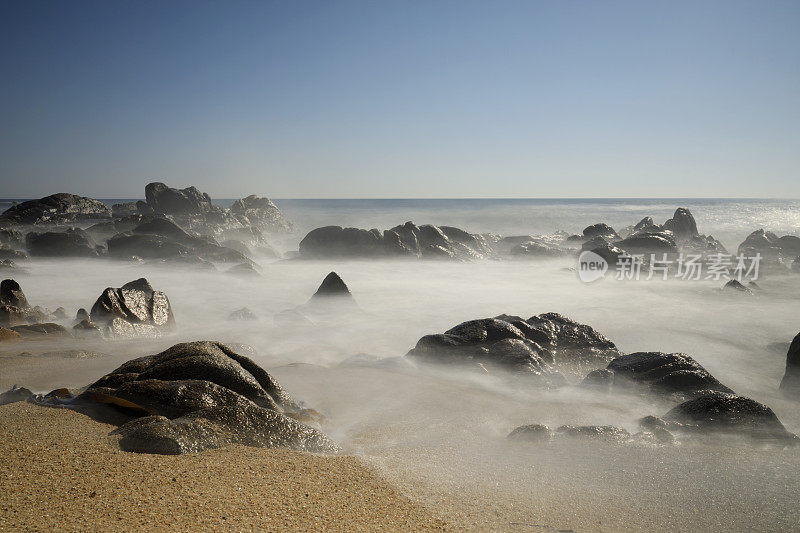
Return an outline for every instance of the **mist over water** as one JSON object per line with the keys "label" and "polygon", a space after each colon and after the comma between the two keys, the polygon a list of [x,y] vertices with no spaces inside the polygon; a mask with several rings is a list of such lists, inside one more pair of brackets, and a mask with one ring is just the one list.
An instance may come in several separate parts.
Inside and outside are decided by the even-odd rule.
{"label": "mist over water", "polygon": [[[666,448],[617,446],[592,442],[553,446],[509,444],[504,437],[515,427],[527,423],[619,425],[635,433],[640,416],[663,414],[672,406],[660,399],[590,392],[572,386],[548,391],[498,378],[458,372],[421,372],[408,367],[368,368],[338,365],[353,354],[401,357],[425,334],[442,332],[463,321],[506,313],[527,317],[553,311],[590,325],[613,340],[622,351],[688,352],[724,384],[771,407],[790,432],[800,432],[800,411],[776,391],[784,370],[786,351],[769,345],[789,342],[799,330],[797,276],[763,278],[759,283],[764,290],[754,297],[718,293],[721,281],[658,281],[581,283],[572,270],[574,257],[554,260],[450,262],[400,260],[260,261],[261,277],[242,277],[175,266],[107,260],[34,259],[17,278],[32,305],[66,308],[71,317],[79,307],[89,309],[102,290],[143,276],[169,296],[178,327],[173,335],[153,341],[105,342],[96,347],[112,357],[85,361],[23,359],[0,375],[2,389],[17,382],[38,391],[86,385],[131,357],[150,354],[181,341],[208,339],[252,345],[256,361],[269,370],[292,395],[326,414],[325,432],[349,451],[364,458],[411,496],[434,508],[445,493],[468,507],[497,511],[502,529],[531,516],[546,515],[558,525],[595,529],[693,524],[725,529],[724,520],[741,520],[732,526],[768,521],[777,528],[797,526],[797,506],[787,503],[800,489],[798,450],[764,450],[751,446],[685,444]],[[618,230],[648,215],[663,223],[679,205],[691,208],[701,233],[715,235],[732,253],[747,234],[761,227],[786,235],[800,231],[800,205],[793,201],[666,200],[574,201],[502,200],[315,201],[275,201],[300,231],[279,242],[282,249],[293,250],[308,229],[327,224],[385,229],[410,220],[507,235],[550,233],[561,229],[578,234],[588,223],[607,222]],[[326,274],[335,270],[347,283],[360,309],[339,309],[317,318],[315,325],[276,322],[273,315],[306,303]],[[245,305],[259,317],[254,321],[228,321],[228,313]],[[592,507],[612,509],[605,524],[590,522]],[[566,376],[575,385],[581,376]]]}

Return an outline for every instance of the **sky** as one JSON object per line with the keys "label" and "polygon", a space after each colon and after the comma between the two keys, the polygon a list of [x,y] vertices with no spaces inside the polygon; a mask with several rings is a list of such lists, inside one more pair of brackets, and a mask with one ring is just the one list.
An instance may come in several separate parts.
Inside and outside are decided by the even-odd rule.
{"label": "sky", "polygon": [[800,198],[800,2],[792,1],[492,1],[246,1],[0,0],[0,198],[32,198],[63,191],[100,198],[140,198],[150,180],[182,187],[194,185],[218,199],[256,194],[278,198],[649,197],[739,197]]}

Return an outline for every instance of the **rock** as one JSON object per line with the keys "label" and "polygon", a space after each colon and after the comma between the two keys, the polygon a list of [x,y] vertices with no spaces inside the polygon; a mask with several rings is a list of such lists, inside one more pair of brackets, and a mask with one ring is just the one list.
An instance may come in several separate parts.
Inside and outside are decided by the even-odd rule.
{"label": "rock", "polygon": [[238,276],[247,277],[260,277],[261,275],[253,264],[247,263],[242,263],[233,266],[226,270],[226,273]]}
{"label": "rock", "polygon": [[19,250],[2,247],[0,247],[0,260],[4,260],[25,261],[29,258],[27,253],[23,251]]}
{"label": "rock", "polygon": [[188,247],[173,241],[163,236],[142,234],[120,233],[107,241],[109,255],[114,258],[127,259],[134,256],[146,259],[176,259],[182,257],[194,256],[194,252]]}
{"label": "rock", "polygon": [[[167,296],[162,292],[154,290],[146,279],[140,278],[124,285],[120,288],[106,288],[103,293],[94,304],[91,311],[91,320],[97,323],[105,332],[109,336],[115,337],[158,336],[164,331],[173,329],[175,325],[173,314]],[[87,324],[83,329],[90,329]]]}
{"label": "rock", "polygon": [[517,257],[560,257],[565,255],[569,252],[556,246],[541,243],[534,241],[528,241],[512,247],[508,254]]}
{"label": "rock", "polygon": [[146,201],[155,213],[186,215],[200,215],[208,213],[213,210],[210,196],[205,193],[201,193],[196,187],[192,186],[182,189],[176,189],[159,182],[154,182],[146,185],[145,190]]}
{"label": "rock", "polygon": [[779,387],[782,392],[800,400],[800,332],[793,340],[787,352],[785,373]]}
{"label": "rock", "polygon": [[19,230],[8,228],[0,228],[0,249],[6,249],[13,250],[22,248],[24,243],[23,234]]}
{"label": "rock", "polygon": [[761,254],[763,257],[771,259],[781,256],[782,250],[778,242],[778,237],[774,233],[759,229],[750,234],[738,247],[738,255],[753,256],[757,253]]}
{"label": "rock", "polygon": [[324,279],[312,297],[312,298],[343,297],[347,297],[352,298],[352,294],[346,284],[336,272],[330,272]]}
{"label": "rock", "polygon": [[247,307],[243,307],[230,313],[227,320],[236,321],[248,321],[257,320],[257,316],[249,309]]}
{"label": "rock", "polygon": [[68,317],[66,310],[62,307],[58,307],[53,313],[53,316],[57,319],[62,320],[66,320]]}
{"label": "rock", "polygon": [[140,213],[136,201],[132,202],[118,203],[112,205],[111,210],[113,218],[120,218],[132,215],[136,215]]}
{"label": "rock", "polygon": [[629,432],[623,428],[608,425],[604,426],[579,426],[566,425],[559,427],[556,431],[556,435],[574,438],[587,439],[593,439],[607,442],[620,443],[625,442],[630,440],[631,436]]}
{"label": "rock", "polygon": [[79,308],[76,314],[76,319],[77,321],[81,321],[85,319],[89,319],[90,317],[89,313],[83,308]]}
{"label": "rock", "polygon": [[745,436],[764,441],[775,440],[790,443],[797,443],[797,437],[787,431],[770,408],[749,398],[729,393],[714,392],[680,404],[663,416],[664,420],[696,426],[700,431],[715,433],[728,433]]}
{"label": "rock", "polygon": [[549,442],[552,437],[552,431],[546,425],[538,424],[528,424],[516,428],[506,437],[510,440],[525,442],[544,443]]}
{"label": "rock", "polygon": [[240,355],[221,343],[203,341],[176,345],[159,354],[131,360],[91,385],[76,399],[76,403],[98,402],[116,406],[133,416],[143,416],[120,427],[117,433],[121,434],[120,445],[126,451],[173,454],[195,452],[234,443],[268,447],[283,446],[311,452],[335,452],[339,449],[317,430],[300,423],[296,419],[308,419],[314,413],[300,407],[269,374],[248,358]]}
{"label": "rock", "polygon": [[66,193],[59,193],[36,200],[26,201],[11,207],[0,215],[0,225],[9,224],[31,225],[36,224],[61,224],[96,219],[111,218],[111,212],[106,205],[99,201]]}
{"label": "rock", "polygon": [[0,284],[0,304],[4,305],[13,306],[25,310],[29,309],[30,305],[27,300],[18,282],[12,279],[5,279]]}
{"label": "rock", "polygon": [[33,324],[12,326],[10,329],[20,334],[22,338],[58,337],[71,337],[71,335],[67,329],[60,325],[55,323],[41,323],[37,324]]}
{"label": "rock", "polygon": [[27,323],[28,310],[24,310],[14,306],[4,305],[0,305],[0,326],[11,326],[22,325]]}
{"label": "rock", "polygon": [[231,211],[234,215],[245,217],[252,225],[269,232],[286,232],[291,231],[295,228],[284,216],[274,203],[267,198],[254,195],[250,195],[233,203],[231,207]]}
{"label": "rock", "polygon": [[615,243],[617,247],[631,254],[678,254],[678,249],[675,241],[668,233],[641,233]]}
{"label": "rock", "polygon": [[613,342],[590,326],[573,320],[557,313],[547,313],[531,317],[526,322],[533,328],[546,331],[554,338],[557,360],[562,363],[574,363],[594,365],[598,362],[606,362],[619,355],[619,351]]}
{"label": "rock", "polygon": [[78,228],[70,228],[62,232],[49,232],[39,233],[31,232],[26,235],[26,246],[29,252],[33,256],[60,257],[95,257],[101,254],[96,245],[86,231]]}
{"label": "rock", "polygon": [[581,383],[582,386],[587,388],[603,390],[610,390],[614,383],[614,373],[607,369],[597,369],[588,374]]}
{"label": "rock", "polygon": [[7,391],[0,394],[0,406],[22,401],[25,401],[33,395],[32,391],[26,388],[15,385]]}
{"label": "rock", "polygon": [[4,327],[0,327],[0,343],[5,342],[11,342],[19,340],[21,337],[21,335],[15,331]]}
{"label": "rock", "polygon": [[728,292],[737,292],[750,295],[754,295],[754,292],[749,288],[745,286],[735,279],[731,279],[722,287],[723,291]]}
{"label": "rock", "polygon": [[606,367],[615,374],[614,383],[615,387],[624,385],[625,381],[644,386],[657,393],[676,394],[683,397],[692,397],[707,391],[732,392],[729,388],[723,385],[695,360],[691,357],[682,353],[638,352],[617,357]]}
{"label": "rock", "polygon": [[698,229],[694,217],[687,208],[678,208],[675,212],[672,218],[668,220],[664,223],[663,228],[672,232],[677,239],[684,240],[698,235]]}
{"label": "rock", "polygon": [[89,318],[85,318],[73,326],[73,335],[78,338],[102,338],[103,334],[100,328]]}
{"label": "rock", "polygon": [[614,229],[605,223],[599,223],[586,227],[583,231],[583,237],[586,239],[591,239],[595,237],[601,237],[606,240],[618,240],[620,237]]}

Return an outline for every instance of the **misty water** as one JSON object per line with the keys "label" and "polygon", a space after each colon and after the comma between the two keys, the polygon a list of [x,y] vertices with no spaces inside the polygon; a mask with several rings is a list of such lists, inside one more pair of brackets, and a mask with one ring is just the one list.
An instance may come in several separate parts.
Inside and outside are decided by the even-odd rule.
{"label": "misty water", "polygon": [[[463,262],[395,260],[259,260],[261,277],[241,277],[183,267],[109,260],[34,259],[17,278],[32,305],[66,308],[71,316],[80,307],[89,308],[103,290],[143,276],[169,296],[178,327],[174,334],[154,341],[69,342],[107,353],[112,357],[82,361],[24,358],[0,375],[1,388],[17,383],[39,391],[84,386],[131,357],[153,353],[180,341],[206,339],[251,345],[257,359],[291,394],[326,415],[323,430],[346,450],[371,463],[409,495],[434,509],[447,497],[468,511],[497,512],[502,527],[565,526],[599,530],[622,527],[737,528],[770,524],[779,530],[797,527],[800,515],[793,499],[800,488],[800,452],[738,443],[683,443],[667,447],[576,442],[556,445],[512,444],[504,438],[515,427],[528,423],[618,425],[636,433],[638,417],[663,414],[674,405],[655,398],[595,392],[571,386],[550,390],[471,373],[419,371],[396,362],[381,369],[339,364],[357,353],[387,358],[403,356],[425,334],[442,332],[463,321],[506,313],[526,317],[552,311],[590,325],[614,341],[622,351],[686,352],[696,359],[724,384],[771,407],[790,432],[800,432],[800,411],[776,390],[784,370],[787,344],[798,332],[798,276],[762,277],[757,296],[719,293],[723,281],[603,281],[587,285],[576,279],[573,257],[554,260],[494,260]],[[408,221],[458,226],[474,233],[539,234],[562,230],[577,234],[588,224],[605,221],[619,230],[650,214],[660,224],[680,205],[691,208],[701,233],[717,236],[732,253],[748,233],[762,227],[783,235],[800,231],[800,205],[795,201],[657,200],[588,200],[318,201],[280,200],[275,202],[299,228],[297,234],[272,240],[281,251],[294,250],[307,229],[328,224],[384,229]],[[276,321],[273,315],[305,303],[329,271],[336,271],[347,283],[360,309],[339,309],[318,318],[314,326]],[[228,313],[245,305],[259,317],[254,321],[228,321]],[[592,509],[604,508],[604,523],[594,522]],[[532,516],[547,516],[548,523],[528,522]],[[566,376],[575,385],[581,376]]]}

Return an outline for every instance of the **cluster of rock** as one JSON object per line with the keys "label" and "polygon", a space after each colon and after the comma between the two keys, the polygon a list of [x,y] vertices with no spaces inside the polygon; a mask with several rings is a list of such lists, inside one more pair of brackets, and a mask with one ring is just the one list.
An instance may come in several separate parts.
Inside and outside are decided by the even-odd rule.
{"label": "cluster of rock", "polygon": [[110,287],[104,290],[92,307],[90,313],[80,308],[71,326],[66,311],[61,307],[52,312],[44,308],[31,306],[18,283],[12,279],[3,280],[0,286],[0,342],[28,338],[56,337],[61,338],[75,337],[120,338],[159,337],[175,328],[175,321],[168,297],[162,292],[154,290],[146,279],[140,278],[117,288]]}
{"label": "cluster of rock", "polygon": [[115,204],[110,211],[101,201],[63,193],[14,205],[0,216],[0,266],[10,268],[15,266],[14,261],[26,260],[28,256],[75,257],[94,257],[108,255],[114,258],[131,258],[198,263],[208,266],[218,262],[242,264],[251,272],[256,268],[251,258],[254,254],[273,257],[278,255],[266,240],[265,233],[292,231],[293,226],[269,199],[253,195],[236,201],[229,209],[214,205],[209,195],[191,187],[183,189],[172,188],[162,183],[150,183],[145,188],[146,201]]}
{"label": "cluster of rock", "polygon": [[763,229],[759,229],[750,234],[738,247],[738,254],[751,257],[760,254],[766,267],[775,272],[783,272],[791,270],[800,274],[800,237],[789,235],[780,237]]}
{"label": "cluster of rock", "polygon": [[300,257],[309,259],[339,257],[370,258],[396,258],[400,257],[450,259],[480,259],[490,256],[493,252],[485,236],[472,234],[455,227],[426,225],[418,226],[410,221],[388,230],[347,228],[336,226],[328,226],[315,229],[308,233],[299,244]]}
{"label": "cluster of rock", "polygon": [[0,403],[27,399],[41,404],[72,408],[96,415],[112,413],[122,423],[114,433],[120,436],[119,444],[123,450],[144,453],[173,454],[192,453],[234,444],[264,447],[287,447],[308,452],[335,453],[339,451],[337,446],[318,430],[306,424],[320,418],[315,411],[304,408],[281,387],[275,379],[253,361],[218,342],[202,341],[178,344],[158,354],[131,360],[87,387],[83,392],[74,397],[64,389],[42,396],[32,395],[28,389],[15,388],[5,394]]}

